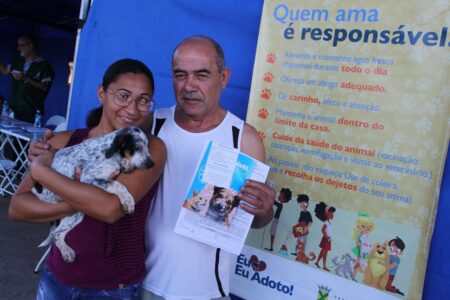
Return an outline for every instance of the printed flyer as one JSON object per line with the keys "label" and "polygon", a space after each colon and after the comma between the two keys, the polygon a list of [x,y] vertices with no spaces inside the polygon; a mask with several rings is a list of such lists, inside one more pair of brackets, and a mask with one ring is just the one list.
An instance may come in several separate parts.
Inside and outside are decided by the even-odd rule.
{"label": "printed flyer", "polygon": [[274,220],[264,228],[250,231],[242,254],[237,258],[232,281],[232,293],[247,299],[262,299],[270,292],[274,299],[361,299],[361,294],[368,295],[366,299],[421,299],[424,276],[443,166],[448,144],[450,105],[449,71],[450,67],[450,35],[448,31],[450,8],[448,1],[361,1],[287,1],[265,1],[260,28],[247,119],[259,132],[264,141],[270,170],[269,181],[277,192]]}
{"label": "printed flyer", "polygon": [[225,250],[237,255],[241,252],[254,217],[239,207],[240,201],[237,195],[247,179],[263,182],[266,180],[269,170],[268,166],[242,153],[237,149],[210,141],[206,145],[198,165],[175,227],[174,232]]}

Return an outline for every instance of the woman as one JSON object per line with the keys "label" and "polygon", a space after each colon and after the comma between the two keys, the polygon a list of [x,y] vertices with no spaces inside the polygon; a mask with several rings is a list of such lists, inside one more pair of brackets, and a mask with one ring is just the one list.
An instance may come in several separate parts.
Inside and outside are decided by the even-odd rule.
{"label": "woman", "polygon": [[[76,252],[76,260],[72,263],[64,263],[58,248],[53,245],[40,281],[37,293],[37,299],[90,299],[104,298],[140,299],[141,281],[145,275],[144,252],[144,224],[151,200],[155,191],[156,183],[162,172],[166,158],[166,148],[162,141],[153,136],[149,136],[149,151],[155,163],[155,167],[145,170],[137,170],[130,174],[120,174],[116,179],[126,186],[136,202],[135,212],[130,215],[124,215],[118,197],[96,187],[66,177],[54,171],[50,167],[53,157],[51,153],[47,152],[35,158],[30,165],[30,171],[18,188],[11,200],[9,214],[11,219],[39,223],[54,221],[80,210],[85,214],[83,221],[67,234],[66,241]],[[153,104],[154,81],[151,71],[141,62],[130,59],[123,59],[112,64],[104,74],[103,82],[98,89],[98,98],[102,105],[101,117],[95,126],[89,128],[63,132],[53,137],[49,142],[53,149],[73,145],[81,142],[85,139],[101,136],[124,127],[142,125]],[[38,200],[30,191],[36,181],[59,196],[65,201],[55,204],[51,204]]]}
{"label": "woman", "polygon": [[323,270],[328,272],[330,271],[326,266],[328,253],[331,249],[332,239],[332,227],[330,222],[333,218],[336,210],[334,207],[330,206],[323,202],[319,202],[321,203],[316,204],[315,210],[315,216],[324,223],[321,230],[322,234],[322,238],[320,242],[319,246],[321,250],[315,264],[320,269],[319,262],[322,258],[323,264]]}

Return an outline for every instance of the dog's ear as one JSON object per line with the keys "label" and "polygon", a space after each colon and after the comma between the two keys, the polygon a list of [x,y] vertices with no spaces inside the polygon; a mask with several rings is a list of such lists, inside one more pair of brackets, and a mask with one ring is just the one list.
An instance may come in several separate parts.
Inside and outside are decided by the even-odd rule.
{"label": "dog's ear", "polygon": [[128,133],[124,133],[122,134],[118,134],[114,139],[109,149],[106,150],[105,156],[107,159],[111,158],[114,154],[119,152],[126,147],[125,146],[130,142],[132,138],[130,134]]}
{"label": "dog's ear", "polygon": [[240,199],[236,194],[233,199],[232,207],[238,207],[238,206],[240,202]]}
{"label": "dog's ear", "polygon": [[225,188],[217,186],[214,186],[214,194],[216,194],[220,192],[225,189]]}

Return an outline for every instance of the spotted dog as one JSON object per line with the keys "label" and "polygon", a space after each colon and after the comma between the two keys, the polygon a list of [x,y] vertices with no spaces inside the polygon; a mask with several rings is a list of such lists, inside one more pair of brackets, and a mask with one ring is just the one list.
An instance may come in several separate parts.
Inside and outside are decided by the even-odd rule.
{"label": "spotted dog", "polygon": [[[104,136],[89,139],[79,144],[58,150],[55,154],[50,168],[70,178],[74,178],[76,166],[82,169],[80,181],[97,186],[108,192],[118,196],[124,212],[129,214],[134,212],[134,199],[125,186],[119,182],[108,179],[116,172],[130,173],[136,169],[147,169],[153,167],[154,163],[148,151],[148,140],[143,131],[136,127],[129,127],[117,130]],[[65,243],[65,237],[69,231],[82,221],[84,216],[83,212],[77,212],[69,216],[64,217],[56,228],[52,228],[48,237],[38,247],[50,245],[54,240],[56,245],[61,251],[64,261],[73,262],[75,258],[75,251]],[[41,200],[50,203],[60,202],[61,200],[57,195],[38,184],[33,187],[32,192]]]}

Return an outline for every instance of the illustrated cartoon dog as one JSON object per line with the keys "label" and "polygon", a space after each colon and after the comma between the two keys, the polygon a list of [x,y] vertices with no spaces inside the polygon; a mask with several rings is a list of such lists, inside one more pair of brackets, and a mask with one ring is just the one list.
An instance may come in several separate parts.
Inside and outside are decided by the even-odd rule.
{"label": "illustrated cartoon dog", "polygon": [[368,265],[365,270],[363,282],[367,285],[377,288],[384,291],[389,275],[389,258],[388,243],[384,242],[383,244],[379,243],[375,243],[371,251],[369,256]]}
{"label": "illustrated cartoon dog", "polygon": [[305,264],[308,264],[310,260],[311,261],[312,261],[316,259],[316,255],[311,251],[309,254],[309,258],[305,253],[305,249],[304,242],[300,241],[297,241],[296,248],[295,248],[297,253],[296,260]]}
{"label": "illustrated cartoon dog", "polygon": [[339,276],[347,278],[347,279],[352,278],[352,270],[353,266],[352,265],[354,260],[353,259],[349,253],[342,254],[341,261],[338,261],[338,256],[335,256],[332,260],[332,261],[336,267],[335,269],[335,273]]}
{"label": "illustrated cartoon dog", "polygon": [[207,216],[218,222],[219,222],[227,226],[229,226],[237,208],[239,206],[240,200],[237,196],[237,193],[230,189],[215,186],[212,197],[209,202],[209,207],[207,212]]}
{"label": "illustrated cartoon dog", "polygon": [[[119,172],[130,173],[136,169],[147,169],[153,167],[154,163],[148,151],[148,140],[143,131],[136,127],[130,127],[121,129],[100,137],[89,139],[77,145],[61,149],[55,153],[51,168],[56,171],[70,178],[74,178],[76,166],[82,169],[80,181],[97,186],[119,197],[123,211],[130,214],[134,212],[134,199],[125,186],[117,181],[110,180],[111,175]],[[69,216],[64,217],[56,228],[52,228],[48,237],[39,247],[50,245],[54,240],[62,255],[65,262],[73,262],[75,258],[75,251],[65,243],[65,237],[68,232],[83,220],[84,214],[79,211]],[[50,203],[62,201],[57,195],[38,184],[31,191],[41,200]]]}
{"label": "illustrated cartoon dog", "polygon": [[185,202],[184,207],[192,211],[197,212],[205,217],[209,208],[209,202],[213,195],[213,190],[214,186],[208,184],[199,192],[198,193],[195,189],[193,192],[191,197]]}

